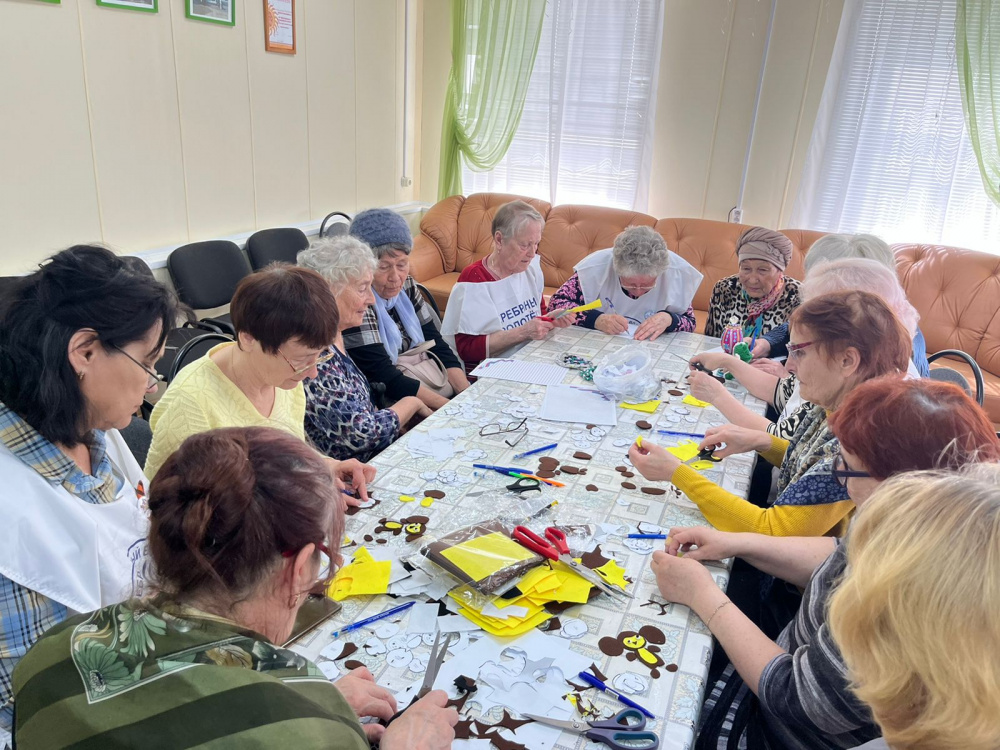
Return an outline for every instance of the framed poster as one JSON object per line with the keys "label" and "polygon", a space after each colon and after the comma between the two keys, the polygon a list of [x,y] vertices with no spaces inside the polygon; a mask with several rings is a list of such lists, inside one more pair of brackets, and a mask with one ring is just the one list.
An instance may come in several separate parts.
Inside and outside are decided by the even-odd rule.
{"label": "framed poster", "polygon": [[185,14],[187,18],[231,26],[235,25],[235,0],[185,0]]}
{"label": "framed poster", "polygon": [[122,8],[142,11],[155,13],[158,12],[158,0],[96,0],[97,5],[103,7]]}
{"label": "framed poster", "polygon": [[295,34],[295,0],[263,0],[264,10],[265,50],[268,51],[289,54],[295,54],[296,49]]}

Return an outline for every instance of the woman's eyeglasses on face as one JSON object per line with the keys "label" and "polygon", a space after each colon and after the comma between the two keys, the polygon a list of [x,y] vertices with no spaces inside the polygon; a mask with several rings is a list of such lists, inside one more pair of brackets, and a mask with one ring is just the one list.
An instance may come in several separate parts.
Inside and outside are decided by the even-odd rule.
{"label": "woman's eyeglasses on face", "polygon": [[279,355],[283,358],[293,371],[294,375],[299,375],[318,365],[328,361],[335,355],[332,347],[321,353],[311,362],[305,366],[300,366],[295,364],[290,360],[278,349]]}
{"label": "woman's eyeglasses on face", "polygon": [[144,371],[148,375],[147,386],[147,390],[156,386],[160,383],[164,381],[164,377],[155,371],[150,369],[118,346],[111,345],[112,348],[129,359]]}
{"label": "woman's eyeglasses on face", "polygon": [[831,473],[841,487],[847,488],[847,480],[850,478],[870,478],[870,474],[866,472],[851,470],[848,468],[845,460],[842,454],[838,452],[834,459]]}
{"label": "woman's eyeglasses on face", "polygon": [[798,344],[788,344],[787,347],[788,355],[789,359],[793,358],[797,358],[802,356],[801,352],[808,347],[812,346],[816,342],[811,341]]}

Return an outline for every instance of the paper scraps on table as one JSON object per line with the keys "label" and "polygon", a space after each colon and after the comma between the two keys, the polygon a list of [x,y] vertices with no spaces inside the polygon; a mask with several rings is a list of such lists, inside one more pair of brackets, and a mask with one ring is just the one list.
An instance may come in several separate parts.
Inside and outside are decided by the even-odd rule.
{"label": "paper scraps on table", "polygon": [[626,409],[647,413],[654,413],[661,403],[661,400],[652,400],[640,403],[621,402],[619,406]]}
{"label": "paper scraps on table", "polygon": [[440,607],[437,603],[416,603],[410,608],[407,629],[407,633],[414,634],[434,633],[437,626],[437,619]]}
{"label": "paper scraps on table", "polygon": [[494,358],[482,361],[470,374],[483,378],[491,378],[536,385],[555,385],[561,383],[568,373],[567,369],[557,365],[511,359],[505,359]]}
{"label": "paper scraps on table", "polygon": [[689,394],[687,394],[682,400],[683,403],[700,408],[704,408],[710,406],[711,402],[704,401],[700,400]]}
{"label": "paper scraps on table", "polygon": [[538,418],[553,421],[615,426],[617,422],[617,411],[615,402],[609,399],[596,389],[571,386],[553,385],[548,388]]}
{"label": "paper scraps on table", "polygon": [[[675,446],[667,447],[666,450],[684,462],[696,457],[700,450],[697,443],[688,440],[682,442]],[[699,471],[710,469],[716,466],[714,462],[706,460],[699,460],[688,464],[692,468]]]}
{"label": "paper scraps on table", "polygon": [[409,432],[406,448],[413,458],[429,457],[441,463],[452,457],[455,453],[454,441],[464,435],[464,431],[459,428],[435,428],[425,431],[416,430]]}
{"label": "paper scraps on table", "polygon": [[333,582],[328,586],[327,595],[334,600],[339,601],[351,596],[378,594],[387,593],[392,565],[390,561],[376,561],[365,547],[360,547],[354,555],[354,561],[339,570]]}

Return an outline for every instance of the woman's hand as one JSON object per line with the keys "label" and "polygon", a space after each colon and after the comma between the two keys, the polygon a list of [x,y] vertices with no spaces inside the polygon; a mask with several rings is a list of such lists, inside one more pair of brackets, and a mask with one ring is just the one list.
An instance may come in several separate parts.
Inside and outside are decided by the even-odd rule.
{"label": "woman's hand", "polygon": [[655,551],[652,556],[651,568],[655,575],[660,594],[668,601],[691,607],[699,595],[719,589],[708,569],[699,562],[688,557],[677,557],[664,551]]}
{"label": "woman's hand", "polygon": [[574,324],[577,319],[577,313],[573,313],[571,314],[566,314],[553,321],[552,324],[555,328],[565,328]]}
{"label": "woman's hand", "polygon": [[666,545],[667,555],[680,556],[697,561],[712,560],[720,561],[740,554],[741,549],[739,543],[740,535],[736,533],[725,532],[709,527],[677,527],[670,530]]}
{"label": "woman's hand", "polygon": [[623,316],[612,313],[604,313],[597,317],[594,325],[596,329],[609,335],[617,335],[628,331],[628,320]]}
{"label": "woman's hand", "polygon": [[384,731],[380,746],[381,750],[449,750],[455,737],[454,727],[458,720],[458,714],[455,708],[445,708],[448,698],[444,691],[434,690],[413,704]]}
{"label": "woman's hand", "polygon": [[641,447],[634,443],[630,449],[628,455],[633,464],[643,477],[650,480],[670,481],[675,471],[682,463],[678,458],[664,448],[647,442]]}
{"label": "woman's hand", "polygon": [[708,428],[704,438],[699,444],[699,448],[714,448],[714,455],[718,458],[723,458],[733,455],[753,451],[766,451],[771,445],[770,435],[762,431],[749,429],[732,424],[728,424],[717,427]]}
{"label": "woman's hand", "polygon": [[[771,345],[769,341],[760,336],[750,351],[754,359],[763,358],[768,356],[771,350]],[[744,338],[744,342],[749,346],[753,340],[752,338]]]}
{"label": "woman's hand", "polygon": [[556,323],[546,320],[544,320],[540,317],[535,317],[520,327],[527,339],[537,340],[544,339],[549,332],[553,329]]}
{"label": "woman's hand", "polygon": [[[397,704],[394,696],[386,689],[376,684],[373,676],[367,668],[361,667],[353,670],[333,683],[359,718],[372,717],[388,721],[397,712]],[[369,742],[378,742],[387,728],[380,724],[362,724]]]}
{"label": "woman's hand", "polygon": [[775,376],[781,379],[790,375],[783,364],[770,359],[756,359],[750,363],[754,367],[767,373]]}
{"label": "woman's hand", "polygon": [[354,497],[346,496],[348,505],[359,506],[361,501],[368,501],[367,484],[375,478],[376,468],[368,464],[362,464],[357,458],[334,462],[333,472],[339,489],[349,487],[353,488]]}
{"label": "woman's hand", "polygon": [[691,358],[690,363],[693,364],[698,363],[709,370],[715,370],[721,368],[727,369],[734,359],[739,360],[731,355],[721,352],[705,352],[697,354]]}
{"label": "woman's hand", "polygon": [[671,324],[673,320],[669,313],[661,311],[651,316],[641,323],[637,329],[634,336],[634,340],[654,340],[666,330]]}
{"label": "woman's hand", "polygon": [[727,393],[725,386],[714,377],[706,373],[695,370],[689,374],[690,394],[696,398],[714,404],[723,396]]}

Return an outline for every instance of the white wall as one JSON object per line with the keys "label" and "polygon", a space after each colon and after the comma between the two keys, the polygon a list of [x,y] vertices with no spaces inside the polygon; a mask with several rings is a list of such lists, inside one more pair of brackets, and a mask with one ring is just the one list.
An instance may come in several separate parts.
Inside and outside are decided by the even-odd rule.
{"label": "white wall", "polygon": [[5,240],[0,251],[0,274],[25,271],[52,252],[76,242],[103,242],[124,253],[318,219],[333,209],[353,212],[366,207],[412,201],[414,187],[402,187],[404,3],[400,0],[297,0],[297,55],[264,52],[262,0],[238,0],[235,28],[185,19],[182,0],[160,0],[158,14],[100,7],[92,0],[64,0],[58,5],[31,0],[0,1],[0,222]]}

